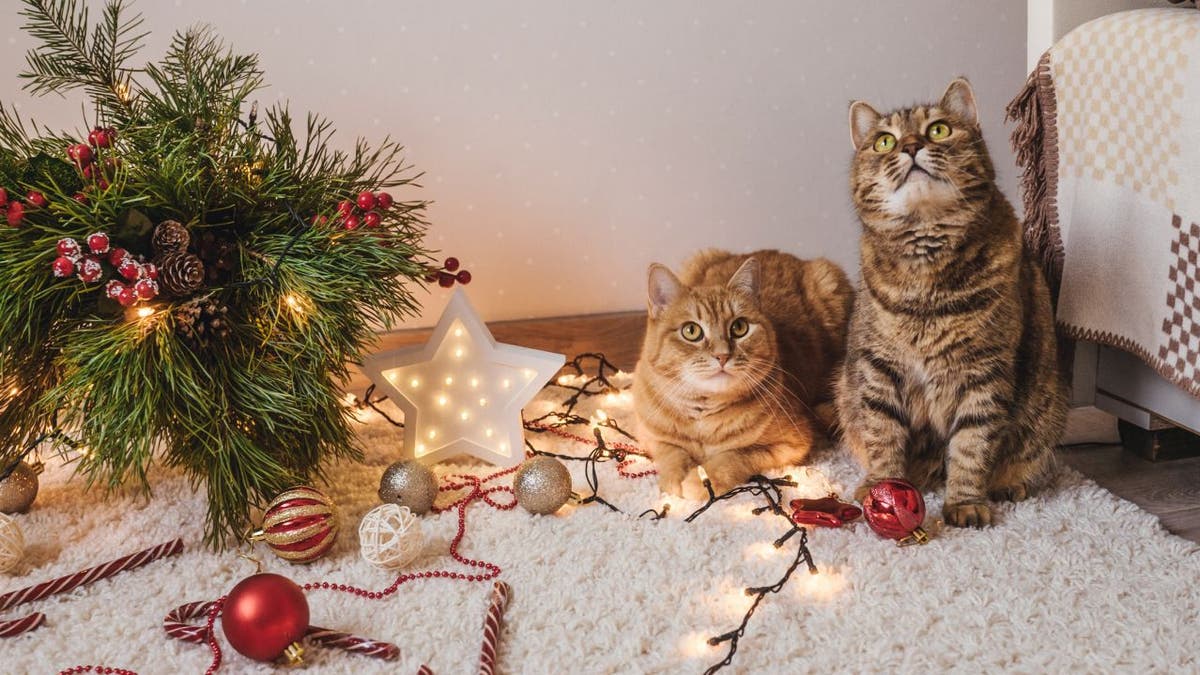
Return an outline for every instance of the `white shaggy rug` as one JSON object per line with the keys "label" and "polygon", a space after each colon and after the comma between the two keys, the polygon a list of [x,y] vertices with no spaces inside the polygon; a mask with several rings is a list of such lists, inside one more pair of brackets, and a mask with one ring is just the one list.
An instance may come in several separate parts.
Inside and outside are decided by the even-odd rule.
{"label": "white shaggy rug", "polygon": [[[768,595],[751,621],[729,672],[1195,672],[1200,629],[1200,548],[1163,531],[1153,517],[1067,469],[1055,492],[1021,504],[998,507],[998,525],[983,531],[941,530],[927,546],[902,548],[876,536],[861,522],[845,529],[813,531],[809,545],[821,574],[812,578],[801,568],[781,593]],[[478,503],[469,508],[465,555],[498,563],[513,591],[499,653],[501,673],[699,673],[723,657],[725,647],[707,647],[704,638],[735,628],[748,604],[743,587],[774,583],[790,562],[795,542],[776,552],[769,544],[782,530],[779,518],[750,515],[751,501],[724,502],[689,525],[681,521],[696,506],[677,501],[664,521],[637,520],[596,505],[566,508],[555,516],[533,517],[520,509],[502,512]],[[60,596],[10,610],[1,619],[36,611],[47,613],[47,624],[35,632],[0,642],[0,673],[49,673],[78,664],[122,666],[144,673],[202,673],[210,661],[207,648],[166,639],[160,627],[164,614],[184,601],[216,599],[253,570],[233,554],[213,555],[201,547],[203,500],[179,474],[156,471],[154,499],[146,503],[129,494],[103,500],[68,482],[69,468],[48,468],[34,509],[18,518],[28,543],[28,556],[14,576],[0,576],[0,593],[53,578],[180,536],[188,543],[185,553]],[[490,584],[434,580],[413,582],[388,599],[373,601],[331,591],[309,592],[313,623],[394,642],[403,649],[400,662],[383,662],[319,648],[309,648],[307,673],[414,673],[423,662],[440,674],[474,673]],[[397,433],[376,419],[363,427],[366,463],[332,467],[328,491],[341,506],[343,533],[329,557],[309,566],[290,566],[260,549],[267,569],[298,581],[327,580],[382,589],[392,578],[358,558],[356,524],[374,504],[380,473],[396,457]],[[825,477],[843,491],[856,485],[861,471],[842,454],[827,450],[814,456],[813,472],[791,471],[803,483],[787,497],[818,495]],[[622,480],[611,463],[600,466],[601,495],[633,514],[662,503],[653,478]],[[416,569],[454,567],[446,552],[457,517],[453,512],[423,518],[431,543]],[[222,673],[272,671],[227,649]],[[583,455],[589,448],[539,435],[538,448]],[[600,405],[620,418],[629,401],[616,396]],[[487,474],[487,467],[444,467],[437,471]],[[579,463],[571,463],[578,492],[586,492]],[[930,514],[940,513],[939,496],[931,495]],[[536,415],[550,404],[534,402]]]}

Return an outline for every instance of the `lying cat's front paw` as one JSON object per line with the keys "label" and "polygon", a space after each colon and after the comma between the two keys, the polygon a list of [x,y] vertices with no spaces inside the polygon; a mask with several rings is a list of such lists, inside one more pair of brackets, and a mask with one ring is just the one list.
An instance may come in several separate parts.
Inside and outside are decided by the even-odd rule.
{"label": "lying cat's front paw", "polygon": [[943,509],[943,516],[947,524],[959,527],[968,527],[979,528],[991,525],[992,520],[990,508],[986,503],[965,503],[953,504],[947,503]]}

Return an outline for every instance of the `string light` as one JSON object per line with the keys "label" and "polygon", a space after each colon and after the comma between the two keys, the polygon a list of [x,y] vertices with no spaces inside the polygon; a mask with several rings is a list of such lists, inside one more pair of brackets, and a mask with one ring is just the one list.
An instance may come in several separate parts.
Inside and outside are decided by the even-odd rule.
{"label": "string light", "polygon": [[304,312],[303,306],[299,298],[293,294],[289,294],[284,297],[285,302],[291,310],[299,314]]}
{"label": "string light", "polygon": [[137,309],[136,313],[138,317],[144,319],[149,317],[155,314],[155,309],[148,306],[144,306]]}

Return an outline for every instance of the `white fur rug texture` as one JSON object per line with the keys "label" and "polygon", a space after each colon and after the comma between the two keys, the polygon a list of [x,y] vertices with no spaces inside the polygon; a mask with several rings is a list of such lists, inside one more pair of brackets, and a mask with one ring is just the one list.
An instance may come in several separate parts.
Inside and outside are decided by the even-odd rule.
{"label": "white fur rug texture", "polygon": [[[810,577],[802,566],[782,592],[767,595],[749,624],[729,672],[802,673],[859,672],[1138,672],[1196,672],[1200,667],[1200,547],[1164,532],[1153,517],[1066,469],[1056,489],[1023,503],[997,506],[997,524],[986,530],[940,529],[927,545],[902,548],[876,535],[861,521],[843,529],[811,531],[810,547],[821,574]],[[551,517],[471,505],[463,553],[499,564],[512,591],[499,653],[500,673],[699,673],[725,656],[725,646],[708,647],[704,639],[736,627],[750,600],[742,589],[777,582],[795,553],[795,540],[776,551],[770,543],[787,529],[779,517],[749,513],[758,503],[748,497],[720,504],[688,525],[682,519],[700,505],[673,499],[669,517],[656,523],[612,512],[600,505],[569,506]],[[0,576],[0,593],[52,579],[182,535],[186,552],[65,594],[8,611],[5,620],[42,610],[48,623],[35,632],[0,641],[0,673],[51,673],[80,663],[120,666],[144,673],[202,673],[211,661],[208,648],[167,639],[160,626],[165,613],[185,601],[216,599],[254,569],[234,554],[211,554],[201,543],[205,499],[181,475],[160,469],[153,474],[154,498],[86,493],[62,465],[48,468],[35,507],[17,518],[28,542],[27,558],[13,575]],[[313,623],[399,644],[401,659],[390,663],[311,646],[303,673],[415,673],[422,663],[441,675],[475,673],[490,585],[438,579],[412,582],[387,599],[373,601],[329,590],[308,593]],[[293,566],[258,548],[266,569],[302,582],[324,580],[381,589],[393,579],[358,556],[357,522],[377,501],[378,478],[397,457],[400,433],[371,413],[364,415],[365,463],[331,466],[331,484],[322,487],[340,504],[342,533],[330,555],[312,565]],[[840,450],[815,452],[810,467],[788,470],[802,484],[785,498],[823,496],[827,481],[844,495],[860,480],[861,470]],[[611,462],[599,466],[601,495],[632,515],[664,503],[654,478],[622,479]],[[446,552],[457,525],[454,511],[421,519],[430,543],[411,569],[458,569]],[[220,637],[226,653],[221,673],[266,673],[274,669],[235,654]],[[585,456],[591,448],[544,433],[531,438],[539,449]],[[628,423],[628,394],[595,398],[582,409],[589,416],[595,404]],[[540,415],[563,395],[551,386],[526,412]],[[488,475],[490,466],[442,466],[436,472]],[[930,493],[928,529],[935,530],[941,496]],[[577,492],[587,493],[580,462],[569,462]]]}

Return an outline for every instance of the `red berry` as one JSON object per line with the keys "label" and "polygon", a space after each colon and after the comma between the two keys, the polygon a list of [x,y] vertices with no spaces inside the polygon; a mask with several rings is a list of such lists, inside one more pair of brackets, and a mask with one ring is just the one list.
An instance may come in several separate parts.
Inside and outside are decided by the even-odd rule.
{"label": "red berry", "polygon": [[441,287],[445,288],[449,288],[453,286],[456,280],[455,275],[445,272],[438,272],[438,282]]}
{"label": "red berry", "polygon": [[355,215],[347,215],[345,218],[343,227],[346,229],[351,230],[358,228],[360,221],[359,217]]}
{"label": "red berry", "polygon": [[138,298],[142,300],[149,300],[157,296],[158,292],[158,284],[152,279],[145,278],[138,281],[134,286],[134,290]]}
{"label": "red berry", "polygon": [[363,218],[363,224],[369,228],[374,228],[379,226],[381,222],[381,217],[376,211],[372,211],[365,214]]}
{"label": "red berry", "polygon": [[454,272],[458,270],[460,266],[460,262],[457,258],[453,257],[449,257],[444,261],[444,266],[445,270],[450,272]]}
{"label": "red berry", "polygon": [[107,253],[110,249],[110,244],[109,237],[104,232],[97,232],[88,236],[87,241],[88,246],[92,253],[99,254]]}
{"label": "red berry", "polygon": [[109,186],[109,182],[103,178],[99,178],[96,182],[97,187],[101,190],[107,190]]}
{"label": "red berry", "polygon": [[348,200],[339,202],[337,209],[339,214],[343,216],[350,216],[354,211],[354,203]]}
{"label": "red berry", "polygon": [[24,205],[20,202],[15,201],[8,204],[7,217],[8,224],[13,227],[19,227],[22,222],[24,214]]}
{"label": "red berry", "polygon": [[140,278],[143,274],[142,266],[137,262],[131,258],[126,258],[118,264],[117,270],[120,275],[127,280],[134,281]]}
{"label": "red berry", "polygon": [[88,180],[92,180],[100,175],[99,167],[93,164],[90,164],[82,167],[82,176]]}
{"label": "red berry", "polygon": [[115,129],[111,128],[104,128],[96,127],[88,134],[88,141],[92,146],[104,148],[110,147],[116,135]]}
{"label": "red berry", "polygon": [[313,226],[319,227],[324,226],[328,224],[329,220],[327,216],[318,214],[313,217],[312,222]]}
{"label": "red berry", "polygon": [[119,267],[124,260],[133,257],[125,248],[115,247],[110,250],[107,256],[108,262],[115,267]]}
{"label": "red berry", "polygon": [[77,241],[72,238],[62,238],[57,242],[56,249],[59,255],[70,258],[75,258],[79,256],[81,252],[80,246]]}
{"label": "red berry", "polygon": [[438,277],[436,273],[431,273],[424,276],[424,282],[431,283],[437,281]]}
{"label": "red berry", "polygon": [[36,207],[43,208],[48,205],[48,201],[44,195],[37,191],[29,191],[26,198],[29,203]]}
{"label": "red berry", "polygon": [[93,153],[91,147],[86,144],[81,143],[72,145],[67,148],[67,155],[76,165],[81,167],[90,165],[93,159]]}
{"label": "red berry", "polygon": [[52,268],[54,276],[58,278],[64,278],[69,277],[75,273],[75,263],[69,258],[65,256],[60,256],[53,261]]}
{"label": "red berry", "polygon": [[159,275],[158,269],[156,265],[152,263],[145,263],[143,267],[146,277],[153,280],[157,280]]}
{"label": "red berry", "polygon": [[126,307],[130,306],[136,302],[137,298],[135,290],[131,287],[127,286],[123,286],[119,291],[116,297],[116,299],[120,305]]}
{"label": "red berry", "polygon": [[461,284],[465,285],[470,283],[472,279],[472,276],[470,272],[466,270],[460,270],[456,276],[456,280]]}
{"label": "red berry", "polygon": [[105,287],[105,296],[116,301],[122,289],[126,287],[122,282],[115,280],[109,280]]}
{"label": "red berry", "polygon": [[359,208],[365,211],[368,211],[375,208],[377,201],[375,195],[369,191],[362,191],[357,198],[357,204]]}
{"label": "red berry", "polygon": [[8,202],[8,195],[6,189],[0,187],[0,207],[5,207]]}
{"label": "red berry", "polygon": [[122,162],[121,158],[107,157],[103,163],[105,171],[110,174],[121,166]]}
{"label": "red berry", "polygon": [[86,283],[92,283],[98,281],[101,277],[103,273],[103,269],[98,258],[91,256],[86,256],[78,262],[78,276],[80,280]]}
{"label": "red berry", "polygon": [[393,203],[393,198],[388,192],[380,192],[376,194],[377,207],[385,210],[391,207]]}
{"label": "red berry", "polygon": [[87,195],[81,192],[78,192],[73,195],[73,199],[81,204],[87,205],[89,200]]}

